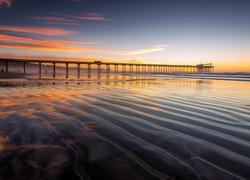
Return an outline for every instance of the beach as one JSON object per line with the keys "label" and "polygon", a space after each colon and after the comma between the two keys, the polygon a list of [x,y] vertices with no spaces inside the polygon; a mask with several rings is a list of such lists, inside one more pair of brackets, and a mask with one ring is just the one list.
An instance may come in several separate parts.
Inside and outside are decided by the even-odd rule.
{"label": "beach", "polygon": [[203,75],[192,77],[185,75],[180,76],[154,75],[129,78],[120,76],[116,79],[112,76],[108,78],[88,79],[57,79],[30,79],[22,81],[1,80],[0,86],[0,179],[137,179],[226,179],[250,179],[250,83],[247,77],[228,76],[224,74],[218,77]]}
{"label": "beach", "polygon": [[13,72],[0,72],[0,79],[15,79],[24,78],[30,75],[30,74],[19,73]]}

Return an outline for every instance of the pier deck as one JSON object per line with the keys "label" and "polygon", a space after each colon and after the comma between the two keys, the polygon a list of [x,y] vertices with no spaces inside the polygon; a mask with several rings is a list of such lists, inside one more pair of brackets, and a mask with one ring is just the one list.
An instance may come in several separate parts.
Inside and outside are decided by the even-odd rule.
{"label": "pier deck", "polygon": [[[76,64],[77,66],[77,72],[79,76],[80,74],[80,65],[83,64],[87,65],[88,73],[91,73],[91,65],[97,65],[98,73],[101,73],[102,67],[102,66],[106,66],[106,72],[110,74],[111,70],[110,66],[114,66],[114,72],[117,73],[119,72],[119,66],[122,67],[122,73],[126,73],[127,72],[131,73],[136,72],[134,73],[147,72],[200,72],[214,72],[214,67],[212,63],[208,64],[186,65],[181,65],[159,64],[150,64],[128,63],[120,63],[112,62],[92,61],[85,62],[87,61],[74,61],[46,60],[41,60],[19,59],[8,59],[0,58],[0,62],[4,62],[5,64],[5,72],[9,72],[9,63],[18,62],[22,64],[23,66],[23,72],[26,73],[26,63],[38,63],[39,67],[39,74],[41,77],[42,68],[42,64],[52,64],[53,66],[53,76],[55,79],[56,73],[56,64],[65,64],[66,78],[68,78],[69,63],[70,64]],[[129,67],[128,71],[127,67]]]}

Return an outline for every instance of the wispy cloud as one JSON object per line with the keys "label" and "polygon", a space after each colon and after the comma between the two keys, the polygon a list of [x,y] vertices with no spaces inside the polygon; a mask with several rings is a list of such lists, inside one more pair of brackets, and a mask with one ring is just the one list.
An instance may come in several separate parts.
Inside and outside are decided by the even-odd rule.
{"label": "wispy cloud", "polygon": [[41,16],[31,16],[27,18],[38,20],[42,20],[56,22],[77,22],[77,20],[72,20],[61,17],[55,17]]}
{"label": "wispy cloud", "polygon": [[13,0],[0,0],[0,7],[3,5],[7,6],[9,9],[12,5]]}
{"label": "wispy cloud", "polygon": [[76,41],[62,40],[54,39],[42,38],[27,36],[14,35],[12,34],[0,33],[0,38],[5,38],[5,40],[15,39],[15,40],[19,39],[20,40],[37,41],[41,42],[50,41],[64,43],[83,44],[91,45],[94,44],[99,44],[99,42],[86,42]]}
{"label": "wispy cloud", "polygon": [[13,42],[15,43],[9,42],[0,42],[0,47],[13,48],[26,49],[35,50],[39,50],[56,51],[67,51],[71,52],[82,51],[87,51],[89,50],[85,48],[72,46],[58,43],[40,43],[26,42],[20,43],[22,42]]}
{"label": "wispy cloud", "polygon": [[63,36],[75,34],[78,32],[74,30],[66,30],[58,28],[54,28],[50,27],[44,28],[31,27],[17,26],[10,26],[0,25],[0,30],[13,31],[17,32],[21,32],[37,34],[52,36]]}
{"label": "wispy cloud", "polygon": [[155,46],[153,47],[148,49],[144,49],[136,51],[134,51],[130,54],[135,55],[142,54],[154,52],[158,51],[162,51],[166,49],[163,47],[169,46],[167,45],[157,45],[159,46]]}
{"label": "wispy cloud", "polygon": [[73,25],[77,26],[75,25],[81,25],[78,23],[73,23],[61,22],[57,22],[43,21],[38,21],[41,23],[47,24],[60,25],[71,25],[69,26]]}
{"label": "wispy cloud", "polygon": [[73,19],[69,19],[62,17],[57,17],[41,16],[31,16],[27,18],[34,20],[38,22],[49,24],[56,24],[71,25],[79,25],[79,23],[76,23],[80,21]]}
{"label": "wispy cloud", "polygon": [[146,63],[148,62],[143,61],[141,57],[134,59],[128,61],[128,63],[138,63],[143,64],[141,63]]}
{"label": "wispy cloud", "polygon": [[136,50],[132,51],[121,51],[105,50],[101,50],[98,52],[106,53],[104,54],[120,55],[126,55],[124,56],[135,55],[149,53],[160,51],[166,50],[165,49],[165,47],[170,46],[172,45],[158,45],[151,48],[145,49]]}
{"label": "wispy cloud", "polygon": [[[63,40],[49,39],[40,38],[25,36],[14,35],[6,34],[0,34],[0,47],[13,48],[23,49],[38,50],[55,51],[59,51],[78,52],[88,52],[93,50],[86,48],[88,47],[80,46],[75,45],[77,44],[88,44],[84,42],[72,41]],[[73,45],[67,44],[69,43],[74,43]]]}
{"label": "wispy cloud", "polygon": [[63,14],[61,13],[51,12],[49,13],[55,15],[59,16],[68,17],[80,20],[88,20],[103,21],[108,21],[112,19],[107,19],[104,14],[98,13],[83,13],[82,17],[81,15],[76,16],[74,15]]}
{"label": "wispy cloud", "polygon": [[151,48],[137,50],[131,51],[125,51],[109,50],[103,49],[96,47],[90,47],[92,48],[85,46],[88,45],[99,44],[99,42],[84,42],[78,41],[60,40],[56,39],[42,38],[27,36],[14,35],[12,34],[0,33],[0,47],[11,48],[25,49],[36,50],[57,51],[78,52],[90,52],[107,54],[114,55],[119,55],[128,56],[142,54],[165,50],[165,46],[166,47],[171,45],[158,45]]}
{"label": "wispy cloud", "polygon": [[[5,34],[0,34],[0,47],[11,48],[25,49],[36,50],[57,51],[78,52],[88,52],[101,53],[113,55],[122,55],[126,56],[131,55],[135,55],[160,51],[164,50],[163,46],[156,46],[152,48],[133,51],[125,51],[109,50],[94,48],[90,48],[85,46],[81,46],[78,44],[92,44],[87,42],[70,41],[62,40],[48,39],[32,37],[15,35]],[[73,45],[68,44],[73,42]]]}

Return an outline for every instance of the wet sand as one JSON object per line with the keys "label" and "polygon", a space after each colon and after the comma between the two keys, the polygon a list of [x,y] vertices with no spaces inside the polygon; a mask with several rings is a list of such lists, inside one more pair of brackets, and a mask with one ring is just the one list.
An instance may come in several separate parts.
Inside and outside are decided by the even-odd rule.
{"label": "wet sand", "polygon": [[12,72],[0,72],[0,79],[15,79],[24,78],[31,75],[32,74],[27,74]]}
{"label": "wet sand", "polygon": [[121,82],[117,83],[83,84],[72,83],[66,84],[60,83],[52,84],[34,84],[0,87],[0,105],[1,109],[0,118],[0,179],[136,179],[188,179],[192,180],[199,179],[249,179],[250,175],[250,82],[175,79],[171,80],[160,80]]}

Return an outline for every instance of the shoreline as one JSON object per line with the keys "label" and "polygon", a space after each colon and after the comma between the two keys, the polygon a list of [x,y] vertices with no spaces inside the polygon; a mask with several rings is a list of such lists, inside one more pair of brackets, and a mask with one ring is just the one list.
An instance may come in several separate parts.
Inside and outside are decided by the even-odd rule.
{"label": "shoreline", "polygon": [[[14,82],[18,81],[33,82],[74,82],[102,82],[133,81],[149,80],[164,79],[183,79],[212,80],[233,81],[242,81],[249,82],[250,80],[250,74],[246,73],[247,74],[219,74],[215,73],[211,74],[201,74],[173,73],[168,74],[164,73],[160,73],[140,74],[134,74],[126,73],[112,74],[114,73],[109,74],[108,78],[106,77],[100,77],[103,75],[108,75],[105,73],[101,73],[99,78],[91,78],[87,77],[77,78],[73,76],[72,78],[64,78],[64,75],[60,75],[56,78],[44,77],[38,78],[40,77],[30,77],[36,75],[34,74],[27,74],[15,72],[0,72],[0,82]],[[99,74],[90,74],[95,76],[92,77],[94,77]],[[124,76],[127,77],[127,78],[120,78]],[[84,73],[83,75],[88,75]],[[136,78],[136,77],[140,77],[141,78]]]}

